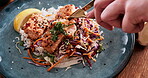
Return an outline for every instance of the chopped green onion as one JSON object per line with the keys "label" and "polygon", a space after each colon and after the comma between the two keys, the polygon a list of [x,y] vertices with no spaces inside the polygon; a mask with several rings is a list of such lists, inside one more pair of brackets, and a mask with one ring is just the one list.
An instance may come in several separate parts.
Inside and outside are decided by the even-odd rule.
{"label": "chopped green onion", "polygon": [[55,57],[56,56],[49,53],[45,53],[44,56],[44,57],[47,56],[50,58],[51,58],[51,62],[54,62]]}
{"label": "chopped green onion", "polygon": [[103,44],[99,44],[100,47],[99,48],[97,51],[98,53],[104,50],[103,46],[101,45]]}
{"label": "chopped green onion", "polygon": [[[52,35],[52,40],[55,41],[58,39],[58,35],[62,33],[62,34],[67,35],[69,35],[64,31],[64,27],[66,26],[70,26],[68,25],[61,24],[63,23],[61,22],[57,22],[54,26],[50,31]],[[74,24],[69,24],[72,25]]]}
{"label": "chopped green onion", "polygon": [[19,41],[19,45],[22,46],[24,45],[24,42],[23,41]]}

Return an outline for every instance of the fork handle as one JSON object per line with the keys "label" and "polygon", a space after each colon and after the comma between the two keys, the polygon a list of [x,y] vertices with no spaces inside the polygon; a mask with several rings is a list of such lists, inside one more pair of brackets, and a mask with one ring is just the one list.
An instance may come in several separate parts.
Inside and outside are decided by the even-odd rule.
{"label": "fork handle", "polygon": [[91,1],[82,8],[85,12],[86,11],[92,7],[93,7],[94,3],[95,0],[93,0]]}

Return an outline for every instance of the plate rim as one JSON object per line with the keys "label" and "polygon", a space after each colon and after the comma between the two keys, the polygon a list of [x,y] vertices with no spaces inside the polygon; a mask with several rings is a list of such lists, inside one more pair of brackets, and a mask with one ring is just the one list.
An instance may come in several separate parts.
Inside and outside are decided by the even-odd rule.
{"label": "plate rim", "polygon": [[[131,37],[132,41],[131,39],[132,42],[130,50],[130,54],[129,55],[124,62],[125,62],[122,66],[122,68],[121,68],[112,74],[113,76],[112,75],[113,78],[117,76],[122,72],[129,62],[131,58],[131,57],[133,54],[134,47],[135,43],[135,33],[130,33]],[[20,0],[15,0],[6,6],[1,10],[0,9],[0,13],[7,9],[8,7],[19,1],[22,1]],[[0,71],[0,75],[1,75],[5,78],[7,77]],[[1,30],[5,27],[1,27],[0,30],[1,33],[3,31]]]}

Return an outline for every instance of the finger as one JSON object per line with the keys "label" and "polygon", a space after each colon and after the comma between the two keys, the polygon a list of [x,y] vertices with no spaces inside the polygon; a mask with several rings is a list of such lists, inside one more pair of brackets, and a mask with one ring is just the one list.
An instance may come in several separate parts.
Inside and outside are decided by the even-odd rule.
{"label": "finger", "polygon": [[108,24],[102,21],[102,22],[99,23],[101,26],[109,30],[113,30],[114,28],[115,27],[111,26]]}
{"label": "finger", "polygon": [[101,15],[101,19],[105,22],[111,25],[112,26],[114,26],[119,28],[123,27],[122,26],[121,27],[122,23],[123,16],[120,14],[124,13],[124,7],[123,3],[124,5],[123,1],[122,3],[118,1],[115,1],[113,2],[106,7],[104,11],[103,11]]}
{"label": "finger", "polygon": [[[113,26],[111,26],[108,24],[102,21],[99,23],[99,24],[105,28],[109,30],[113,30]],[[87,15],[88,18],[94,18],[94,10],[90,11]]]}
{"label": "finger", "polygon": [[95,0],[94,5],[94,15],[97,22],[98,23],[102,26],[110,30],[112,30],[113,27],[110,25],[104,22],[102,22],[101,17],[100,17],[102,12],[104,9],[105,8],[112,2],[115,0]]}
{"label": "finger", "polygon": [[115,0],[95,0],[94,5],[94,15],[96,19],[96,20],[98,23],[102,21],[100,15],[101,17],[101,14],[104,9],[105,8],[112,2]]}
{"label": "finger", "polygon": [[95,18],[94,13],[94,9],[92,10],[91,11],[87,13],[87,17],[90,18]]}
{"label": "finger", "polygon": [[[103,27],[109,30],[113,30],[113,26],[112,26],[107,23],[103,22],[100,18],[100,16],[98,19],[97,15],[95,15],[97,23],[101,25]],[[94,9],[94,14],[98,13],[97,12],[96,13]]]}
{"label": "finger", "polygon": [[122,29],[124,32],[131,33],[135,33],[139,32],[143,29],[144,25],[144,22],[140,21],[136,21],[139,22],[141,22],[136,24],[134,21],[134,19],[132,19],[127,15],[125,15],[123,21],[122,25]]}

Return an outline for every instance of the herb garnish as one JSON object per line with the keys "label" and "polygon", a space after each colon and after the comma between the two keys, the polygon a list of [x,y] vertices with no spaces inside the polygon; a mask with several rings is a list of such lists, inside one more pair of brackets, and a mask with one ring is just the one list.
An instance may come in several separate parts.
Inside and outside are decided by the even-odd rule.
{"label": "herb garnish", "polygon": [[51,59],[51,62],[54,62],[55,56],[55,55],[49,53],[45,53],[44,56],[44,57],[47,56]]}
{"label": "herb garnish", "polygon": [[22,42],[21,40],[19,43],[20,46],[23,46],[24,44],[23,40]]}
{"label": "herb garnish", "polygon": [[97,53],[99,53],[105,49],[103,48],[102,44],[99,44],[99,50],[98,48]]}
{"label": "herb garnish", "polygon": [[62,33],[62,34],[66,35],[68,34],[64,31],[64,27],[66,27],[74,24],[66,25],[61,23],[63,22],[57,22],[54,26],[50,31],[52,35],[52,40],[55,41],[58,39],[58,35]]}

